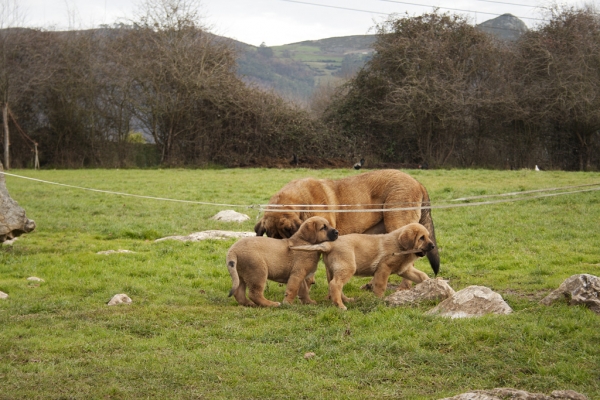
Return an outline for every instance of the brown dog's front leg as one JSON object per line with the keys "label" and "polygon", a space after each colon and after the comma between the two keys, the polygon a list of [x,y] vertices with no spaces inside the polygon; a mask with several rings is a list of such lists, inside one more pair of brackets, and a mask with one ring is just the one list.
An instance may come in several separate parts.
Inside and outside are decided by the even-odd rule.
{"label": "brown dog's front leg", "polygon": [[391,272],[387,265],[380,265],[375,274],[371,282],[372,286],[373,293],[378,297],[383,297],[384,293],[387,288],[387,284],[389,276]]}
{"label": "brown dog's front leg", "polygon": [[410,266],[407,270],[402,273],[401,275],[404,279],[403,278],[403,282],[405,281],[409,283],[409,286],[411,281],[416,283],[417,284],[429,279],[429,276],[423,272],[417,269],[412,266]]}

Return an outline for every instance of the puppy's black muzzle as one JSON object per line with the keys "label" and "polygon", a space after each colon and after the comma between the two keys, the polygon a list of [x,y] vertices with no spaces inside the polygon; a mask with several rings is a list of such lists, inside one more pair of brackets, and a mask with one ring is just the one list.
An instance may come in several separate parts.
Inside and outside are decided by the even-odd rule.
{"label": "puppy's black muzzle", "polygon": [[328,232],[327,236],[330,241],[334,241],[338,238],[339,234],[338,230],[337,229],[333,229]]}

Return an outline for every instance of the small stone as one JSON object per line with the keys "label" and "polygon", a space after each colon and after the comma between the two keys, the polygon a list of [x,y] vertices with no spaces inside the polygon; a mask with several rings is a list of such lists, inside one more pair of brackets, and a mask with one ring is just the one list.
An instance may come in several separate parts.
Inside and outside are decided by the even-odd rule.
{"label": "small stone", "polygon": [[117,294],[112,297],[112,299],[106,304],[110,306],[121,304],[131,304],[132,302],[131,298],[130,298],[125,294]]}
{"label": "small stone", "polygon": [[308,359],[307,360],[312,358],[316,356],[317,355],[313,352],[308,352],[304,354],[304,359]]}
{"label": "small stone", "polygon": [[114,250],[100,251],[96,253],[98,254],[105,255],[123,253],[136,253],[133,251],[120,249],[118,250]]}
{"label": "small stone", "polygon": [[0,299],[5,299],[9,297],[8,294],[5,293],[0,291]]}
{"label": "small stone", "polygon": [[27,280],[30,281],[40,282],[44,282],[44,280],[40,278],[33,276],[32,277],[28,277]]}

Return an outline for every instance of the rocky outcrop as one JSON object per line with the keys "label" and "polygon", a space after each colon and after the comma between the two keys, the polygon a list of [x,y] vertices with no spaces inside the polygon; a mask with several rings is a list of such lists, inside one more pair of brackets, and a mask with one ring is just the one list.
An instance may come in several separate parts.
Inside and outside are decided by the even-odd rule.
{"label": "rocky outcrop", "polygon": [[516,17],[511,14],[504,14],[500,16],[486,21],[476,26],[476,28],[504,40],[514,41],[529,30],[525,23],[517,17]]}

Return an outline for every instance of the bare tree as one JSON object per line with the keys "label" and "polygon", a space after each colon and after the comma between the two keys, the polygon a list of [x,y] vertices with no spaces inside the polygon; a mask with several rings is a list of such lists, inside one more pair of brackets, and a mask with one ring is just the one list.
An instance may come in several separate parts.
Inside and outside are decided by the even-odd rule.
{"label": "bare tree", "polygon": [[547,149],[561,167],[571,169],[568,159],[573,159],[578,170],[592,170],[592,160],[599,136],[600,126],[600,18],[590,9],[570,9],[553,9],[551,21],[540,29],[525,36],[519,43],[519,79],[523,81],[529,90],[525,91],[522,98],[523,108],[528,110],[529,125],[542,127]]}
{"label": "bare tree", "polygon": [[11,82],[16,74],[14,66],[12,61],[16,54],[19,41],[17,37],[21,31],[17,28],[22,24],[23,18],[17,0],[0,0],[0,49],[1,53],[0,78],[0,91],[2,102],[2,109],[4,140],[4,162],[7,169],[10,169],[10,145],[9,116],[8,114],[9,104],[15,92],[12,88]]}

